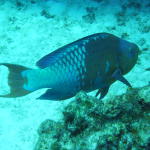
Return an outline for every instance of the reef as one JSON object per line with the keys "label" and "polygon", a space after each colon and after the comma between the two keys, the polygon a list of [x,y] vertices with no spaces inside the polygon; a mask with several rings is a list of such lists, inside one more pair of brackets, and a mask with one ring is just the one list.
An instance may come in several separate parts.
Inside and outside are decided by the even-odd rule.
{"label": "reef", "polygon": [[60,122],[56,122],[49,119],[44,121],[40,126],[38,130],[39,138],[35,147],[34,150],[150,150],[150,89],[150,85],[140,88],[129,88],[125,94],[119,96],[115,96],[111,98],[104,100],[100,100],[92,96],[88,96],[85,92],[81,92],[76,95],[75,100],[66,106],[63,112],[63,118]]}

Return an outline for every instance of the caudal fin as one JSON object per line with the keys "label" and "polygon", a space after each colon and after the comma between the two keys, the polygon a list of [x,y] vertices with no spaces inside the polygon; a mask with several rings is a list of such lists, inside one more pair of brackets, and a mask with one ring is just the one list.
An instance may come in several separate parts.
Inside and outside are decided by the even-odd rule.
{"label": "caudal fin", "polygon": [[10,87],[10,93],[6,95],[0,95],[0,97],[8,97],[10,98],[23,96],[30,93],[32,91],[28,91],[23,88],[23,86],[27,81],[26,82],[26,78],[23,77],[21,73],[23,72],[21,71],[28,70],[29,68],[19,65],[12,64],[6,63],[0,63],[0,65],[4,65],[4,66],[8,67],[9,71],[8,80],[8,84]]}

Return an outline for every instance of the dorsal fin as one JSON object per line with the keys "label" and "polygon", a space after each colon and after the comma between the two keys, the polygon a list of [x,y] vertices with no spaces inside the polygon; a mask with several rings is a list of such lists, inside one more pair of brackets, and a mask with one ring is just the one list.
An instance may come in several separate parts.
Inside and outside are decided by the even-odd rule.
{"label": "dorsal fin", "polygon": [[54,63],[58,60],[68,52],[70,51],[72,47],[80,44],[81,43],[78,39],[78,41],[73,42],[64,46],[59,48],[43,57],[38,61],[36,63],[37,66],[43,69],[44,68],[45,68]]}
{"label": "dorsal fin", "polygon": [[59,48],[43,57],[38,61],[36,63],[37,66],[43,69],[44,68],[45,68],[54,63],[58,60],[68,52],[69,52],[74,49],[72,48],[78,46],[83,43],[79,40],[76,41],[71,43],[64,46],[60,48]]}
{"label": "dorsal fin", "polygon": [[61,48],[60,48],[54,51],[49,54],[47,54],[47,55],[43,57],[39,60],[36,62],[36,65],[41,68],[45,68],[49,66],[51,64],[55,62],[57,61],[55,60],[57,60],[61,57],[62,57],[65,51],[64,52],[64,47],[63,47]]}
{"label": "dorsal fin", "polygon": [[[94,38],[93,39],[96,37],[103,37],[103,38],[108,36],[110,34],[104,33],[95,33],[97,34],[90,35],[86,37],[84,37],[71,43],[64,46],[60,48],[59,48],[51,53],[46,55],[47,56],[42,57],[39,61],[37,61],[36,65],[41,68],[45,68],[52,64],[53,63],[54,63],[67,52],[74,46],[76,46],[80,47],[81,45],[86,43],[87,42],[90,42],[90,38]],[[87,41],[85,42],[83,41]]]}

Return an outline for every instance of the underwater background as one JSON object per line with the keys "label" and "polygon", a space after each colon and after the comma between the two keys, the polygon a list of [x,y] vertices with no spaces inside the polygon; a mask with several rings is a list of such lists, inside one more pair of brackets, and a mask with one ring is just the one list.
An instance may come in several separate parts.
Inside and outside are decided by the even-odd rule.
{"label": "underwater background", "polygon": [[[87,94],[83,92],[80,93],[74,98],[63,101],[49,101],[35,100],[46,90],[39,90],[26,96],[17,98],[0,98],[0,150],[91,150],[144,150],[150,150],[150,59],[150,0],[0,0],[0,63],[10,63],[23,65],[32,68],[36,68],[35,63],[42,57],[58,48],[78,39],[94,33],[105,32],[110,33],[137,44],[140,48],[140,52],[138,61],[134,68],[125,76],[132,85],[134,89],[129,89],[120,82],[116,82],[111,86],[107,95],[102,101],[98,101],[96,98],[92,97],[96,91]],[[8,69],[2,65],[0,68],[0,96],[9,92],[9,88],[7,84]]]}

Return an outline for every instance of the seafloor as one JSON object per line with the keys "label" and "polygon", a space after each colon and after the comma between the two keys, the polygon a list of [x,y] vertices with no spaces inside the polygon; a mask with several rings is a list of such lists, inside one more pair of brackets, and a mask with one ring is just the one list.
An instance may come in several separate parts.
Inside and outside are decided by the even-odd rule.
{"label": "seafloor", "polygon": [[[140,48],[140,53],[138,61],[136,65],[126,77],[134,88],[142,89],[150,84],[150,0],[76,0],[0,0],[0,63],[4,62],[18,64],[27,66],[31,68],[36,68],[35,64],[38,59],[56,49],[57,48],[62,46],[87,35],[99,32],[106,32],[111,33],[137,44]],[[40,101],[35,99],[43,93],[43,89],[23,97],[17,98],[0,98],[0,150],[33,150],[35,147],[39,150],[37,141],[39,136],[37,130],[42,122],[48,119],[57,122],[63,122],[64,117],[64,113],[62,113],[65,107],[70,108],[72,104],[68,105],[75,98],[64,101]],[[145,90],[140,90],[143,92],[142,97],[132,99],[131,104],[136,106],[139,108],[135,108],[137,112],[131,115],[129,124],[138,129],[127,132],[127,127],[122,123],[123,117],[119,122],[116,118],[116,125],[113,121],[113,126],[121,125],[117,134],[124,132],[128,135],[124,144],[129,144],[129,147],[119,147],[119,150],[129,149],[142,150],[149,150],[148,139],[146,139],[150,133],[150,123],[144,119],[148,120],[150,116],[145,104],[149,104],[148,91],[144,96]],[[124,94],[126,95],[127,87],[120,82],[116,82],[111,87],[108,94],[102,102],[108,102],[116,96]],[[5,94],[9,92],[9,88],[7,84],[7,79],[8,71],[6,67],[2,66],[0,68],[0,94]],[[111,145],[106,137],[110,134],[109,130],[107,135],[105,129],[104,133],[100,133],[99,138],[95,131],[95,140],[104,138],[105,140],[100,140],[99,145],[93,145],[90,150],[94,150],[94,148],[98,150],[103,149],[99,146],[104,141],[104,146],[108,145],[113,147],[104,147],[106,149],[115,149],[111,138]],[[111,129],[111,123],[110,118],[106,121],[107,116],[104,121],[104,126],[108,127],[108,130]],[[91,135],[89,130],[84,134],[83,138],[88,139],[85,135],[90,135],[94,138],[94,128],[92,125]],[[139,117],[143,117],[144,121],[140,119],[141,122],[136,121],[138,118],[139,112],[144,109],[144,112]],[[76,147],[76,144],[73,148],[65,150],[88,150],[81,147]],[[50,150],[58,149],[60,145],[58,143],[50,147],[48,144]],[[121,103],[116,111],[120,111],[122,104],[128,104],[126,99]],[[125,109],[125,107],[121,117],[126,116],[125,113],[128,113],[129,117],[131,112]],[[141,132],[139,137],[137,133],[140,129],[140,124],[145,130]],[[79,143],[87,145],[81,139]],[[131,140],[131,145],[129,139],[135,138],[135,142]],[[133,100],[141,100],[138,104]],[[139,139],[139,141],[136,138],[144,138],[143,141]],[[98,130],[105,128],[98,127]],[[69,135],[67,130],[67,140]],[[142,142],[136,146],[137,142]],[[119,139],[115,139],[117,143]],[[80,139],[81,134],[77,139]],[[93,122],[97,123],[95,119]],[[134,147],[132,148],[132,141]],[[48,137],[51,138],[50,134]]]}

